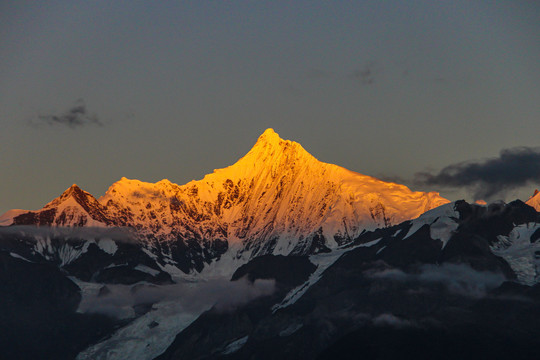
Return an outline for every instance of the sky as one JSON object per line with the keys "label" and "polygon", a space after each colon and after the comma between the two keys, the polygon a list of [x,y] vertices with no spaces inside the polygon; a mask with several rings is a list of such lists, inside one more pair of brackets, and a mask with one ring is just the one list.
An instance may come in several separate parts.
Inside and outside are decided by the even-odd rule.
{"label": "sky", "polygon": [[41,2],[19,0],[15,2],[0,1],[0,214],[12,208],[38,209],[75,183],[98,198],[121,176],[151,182],[166,178],[180,185],[231,164],[247,153],[265,129],[271,127],[283,138],[297,141],[316,158],[364,174],[405,183],[414,190],[437,191],[451,200],[484,198],[510,200],[517,197],[526,200],[540,183],[540,3],[534,1],[228,1],[92,1],[64,0]]}

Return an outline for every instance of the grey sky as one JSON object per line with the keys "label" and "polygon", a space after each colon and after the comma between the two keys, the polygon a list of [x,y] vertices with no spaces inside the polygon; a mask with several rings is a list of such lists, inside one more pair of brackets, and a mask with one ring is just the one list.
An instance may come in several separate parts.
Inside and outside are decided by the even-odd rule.
{"label": "grey sky", "polygon": [[[152,182],[165,178],[180,184],[231,164],[247,152],[265,128],[272,127],[284,138],[298,141],[317,158],[367,175],[412,178],[416,172],[441,169],[452,163],[498,156],[501,149],[520,146],[537,147],[540,125],[540,5],[533,1],[384,1],[299,1],[221,2],[65,1],[46,2],[20,1],[0,4],[0,214],[11,208],[38,209],[74,183],[98,197],[123,176]],[[81,126],[37,121],[41,117],[67,115],[79,99],[101,126],[87,121]],[[536,186],[532,185],[505,195],[526,197]],[[463,197],[462,193],[440,191],[444,197]]]}

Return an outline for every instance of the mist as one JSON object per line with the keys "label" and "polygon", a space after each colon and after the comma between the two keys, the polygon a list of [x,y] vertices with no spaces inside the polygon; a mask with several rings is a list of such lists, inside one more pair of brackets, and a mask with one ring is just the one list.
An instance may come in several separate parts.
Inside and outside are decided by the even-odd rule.
{"label": "mist", "polygon": [[50,238],[63,239],[67,242],[71,240],[87,240],[104,239],[108,238],[114,240],[115,242],[134,243],[138,242],[132,229],[127,227],[68,227],[46,226],[20,225],[0,227],[0,236],[15,236],[27,238],[29,240],[40,238]]}
{"label": "mist", "polygon": [[401,270],[393,268],[367,274],[366,275],[373,278],[386,279],[398,281],[410,281],[431,284],[442,284],[451,292],[456,294],[478,298],[486,295],[488,291],[498,286],[504,282],[505,278],[503,274],[484,271],[477,271],[464,264],[459,264],[445,263],[441,265],[426,264],[420,267],[420,272],[414,274],[406,273]]}
{"label": "mist", "polygon": [[275,280],[257,280],[253,283],[244,278],[235,281],[230,281],[226,279],[217,279],[198,283],[185,282],[169,285],[163,285],[141,284],[132,286],[122,285],[105,285],[96,293],[84,297],[79,306],[79,311],[85,313],[97,313],[122,318],[133,316],[133,307],[140,305],[148,305],[160,302],[175,302],[180,305],[183,313],[199,313],[212,307],[219,312],[229,312],[257,298],[273,294],[275,290]]}

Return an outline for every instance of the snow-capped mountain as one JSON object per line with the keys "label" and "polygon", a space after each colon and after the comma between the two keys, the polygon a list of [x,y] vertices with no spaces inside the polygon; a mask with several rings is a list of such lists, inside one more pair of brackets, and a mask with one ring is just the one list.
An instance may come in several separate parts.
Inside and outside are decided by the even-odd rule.
{"label": "snow-capped mountain", "polygon": [[149,183],[124,178],[113,184],[99,200],[74,185],[39,211],[12,210],[0,217],[0,225],[101,226],[123,226],[135,229],[141,239],[162,264],[169,264],[179,267],[185,272],[195,269],[200,271],[206,263],[219,257],[228,250],[245,259],[264,254],[303,255],[325,251],[350,242],[363,231],[393,225],[417,217],[426,211],[449,202],[437,193],[414,192],[403,185],[383,181],[319,161],[295,142],[281,139],[271,128],[261,135],[252,149],[234,165],[213,172],[202,179],[180,186],[167,180]]}
{"label": "snow-capped mountain", "polygon": [[534,193],[526,202],[526,204],[536,209],[536,211],[539,211],[540,213],[540,193],[538,189],[536,189]]}
{"label": "snow-capped mountain", "polygon": [[110,219],[109,219],[100,203],[89,193],[80,189],[75,183],[62,194],[62,195],[45,205],[41,210],[35,211],[28,211],[16,209],[9,211],[0,217],[0,226],[13,225],[30,225],[71,227],[75,226],[102,227],[114,224]]}
{"label": "snow-capped mountain", "polygon": [[[465,358],[538,358],[540,299],[540,212],[518,200],[508,204],[500,203],[480,205],[457,201],[431,210],[412,220],[362,233],[351,242],[328,251],[304,256],[265,255],[256,257],[241,266],[231,267],[233,275],[221,279],[193,278],[173,284],[170,277],[138,242],[110,242],[111,227],[95,229],[95,239],[78,243],[81,255],[70,262],[55,260],[52,252],[46,261],[9,243],[32,244],[32,238],[25,242],[21,234],[29,235],[31,227],[3,227],[0,232],[0,281],[8,285],[0,298],[6,305],[0,316],[12,324],[29,311],[27,298],[42,290],[47,294],[45,306],[38,302],[30,308],[33,319],[26,327],[15,326],[6,328],[0,337],[0,346],[10,358],[35,358],[34,353],[41,351],[44,358],[62,358],[55,354],[79,354],[77,359],[167,359],[196,358],[204,359],[345,358],[349,353],[372,359],[374,353],[388,353],[389,358],[399,357],[403,345],[410,358],[439,358],[442,350],[446,359]],[[89,235],[84,227],[36,227],[36,231],[44,231],[38,244],[49,251],[57,246]],[[76,296],[81,299],[75,312],[76,298],[71,306],[51,313],[50,309]],[[44,323],[57,325],[58,336],[34,338],[27,333],[48,334],[52,326],[42,327]],[[87,336],[66,337],[80,328],[82,319],[89,331]],[[231,297],[248,299],[230,305]],[[20,291],[20,284],[28,284],[29,291]],[[95,311],[115,317],[96,317]],[[69,349],[57,350],[69,342]],[[63,254],[75,254],[64,249]],[[55,284],[52,293],[49,283]],[[5,338],[15,340],[2,343]]]}

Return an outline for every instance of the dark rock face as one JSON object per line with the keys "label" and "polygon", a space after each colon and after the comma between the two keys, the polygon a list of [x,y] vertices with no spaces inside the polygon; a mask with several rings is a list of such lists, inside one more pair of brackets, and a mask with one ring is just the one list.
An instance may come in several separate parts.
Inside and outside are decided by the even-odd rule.
{"label": "dark rock face", "polygon": [[540,214],[531,207],[519,200],[516,200],[508,204],[498,203],[493,203],[486,207],[467,203],[463,201],[456,202],[456,209],[460,214],[460,232],[471,235],[472,234],[486,239],[490,245],[497,242],[497,235],[503,235],[507,236],[514,227],[521,224],[540,221]]}
{"label": "dark rock face", "polygon": [[314,264],[310,262],[308,257],[272,255],[265,255],[260,257],[255,258],[248,263],[238,268],[232,276],[231,280],[234,281],[246,276],[249,281],[253,282],[258,279],[274,279],[278,285],[285,289],[290,289],[303,283],[316,268]]}
{"label": "dark rock face", "polygon": [[405,239],[402,238],[407,234],[408,229],[400,232],[399,237],[394,237],[388,236],[382,240],[387,247],[379,254],[378,258],[393,266],[406,269],[419,263],[424,264],[432,264],[437,263],[442,246],[440,242],[431,239],[430,234],[430,229],[428,225],[423,225],[417,232]]}
{"label": "dark rock face", "polygon": [[[412,234],[408,234],[413,222],[406,222],[396,226],[362,234],[351,246],[358,246],[343,255],[322,273],[320,279],[310,285],[306,283],[295,288],[308,287],[303,296],[284,308],[273,307],[279,300],[260,299],[230,313],[220,314],[212,310],[204,314],[176,337],[175,341],[159,359],[180,359],[184,357],[198,359],[433,359],[530,359],[540,357],[540,285],[528,286],[515,283],[516,276],[507,262],[492,253],[490,246],[498,241],[498,235],[507,236],[516,225],[538,221],[538,213],[520,202],[484,207],[458,202],[455,208],[459,213],[454,230],[444,247],[442,242],[431,237],[431,226],[428,222]],[[302,258],[260,257],[239,268],[232,279],[280,278],[296,271],[293,262]]]}
{"label": "dark rock face", "polygon": [[455,234],[450,240],[441,254],[440,261],[443,262],[466,264],[479,271],[487,271],[503,273],[508,279],[514,279],[515,275],[509,265],[501,258],[495,255],[489,250],[489,239],[464,231]]}
{"label": "dark rock face", "polygon": [[531,235],[530,242],[533,243],[535,242],[539,240],[537,239],[540,239],[540,229],[538,229]]}
{"label": "dark rock face", "polygon": [[0,250],[0,325],[0,351],[2,359],[72,359],[83,349],[93,342],[111,332],[116,324],[113,320],[103,316],[79,314],[75,312],[81,298],[79,288],[55,267],[47,264],[36,264],[12,257],[9,253]]}
{"label": "dark rock face", "polygon": [[[525,286],[510,290],[504,289],[506,283],[480,297],[455,291],[443,283],[430,283],[410,275],[402,279],[372,275],[396,270],[380,262],[371,263],[362,261],[367,255],[368,249],[360,249],[354,254],[349,254],[326,271],[325,275],[297,303],[273,313],[268,309],[269,303],[257,302],[229,314],[206,313],[179,335],[174,343],[159,359],[179,359],[183,358],[206,359],[316,359],[355,359],[359,358],[374,359],[430,359],[434,358],[453,359],[459,358],[470,359],[484,358],[503,359],[509,358],[524,359],[537,358],[540,354],[539,342],[540,326],[536,320],[540,312],[540,300],[532,288]],[[247,336],[247,342],[235,352],[226,353],[230,344]]]}
{"label": "dark rock face", "polygon": [[318,360],[335,359],[442,359],[448,360],[461,359],[532,359],[538,356],[538,350],[530,347],[531,343],[527,340],[501,334],[488,328],[471,324],[454,329],[436,328],[400,328],[367,326],[346,335],[321,353],[317,358]]}
{"label": "dark rock face", "polygon": [[19,215],[14,218],[14,225],[32,225],[49,226],[53,223],[56,213],[56,209],[50,209],[37,212],[30,212]]}
{"label": "dark rock face", "polygon": [[86,253],[63,267],[64,270],[80,279],[84,281],[91,281],[100,270],[114,263],[113,256],[103,251],[95,244],[90,244]]}

